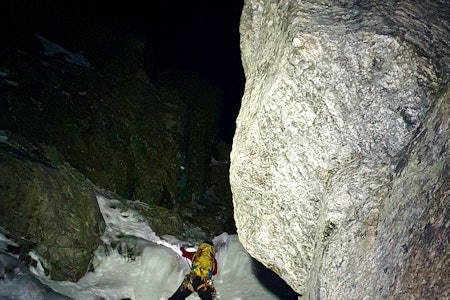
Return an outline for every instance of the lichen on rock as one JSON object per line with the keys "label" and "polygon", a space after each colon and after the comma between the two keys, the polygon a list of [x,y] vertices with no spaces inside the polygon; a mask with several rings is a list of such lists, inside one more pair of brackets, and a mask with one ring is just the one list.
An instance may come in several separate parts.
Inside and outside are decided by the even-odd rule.
{"label": "lichen on rock", "polygon": [[[231,154],[230,181],[232,189],[236,224],[241,242],[251,255],[275,271],[300,294],[313,299],[357,299],[395,296],[400,292],[413,297],[418,295],[418,290],[400,291],[395,285],[407,286],[402,277],[404,265],[411,262],[414,253],[398,254],[408,248],[412,230],[417,240],[420,235],[412,226],[430,208],[441,204],[431,191],[450,180],[444,170],[422,162],[422,168],[415,168],[417,152],[421,159],[431,159],[429,149],[435,149],[432,157],[444,165],[447,149],[435,131],[431,132],[437,117],[447,102],[450,64],[448,20],[449,8],[444,3],[393,1],[301,1],[253,1],[245,2],[240,26],[243,63],[246,76],[246,85]],[[439,135],[448,136],[447,125],[439,125]],[[436,261],[445,262],[449,255],[444,250]],[[429,137],[428,145],[415,142],[425,136]],[[429,293],[434,298],[446,288]],[[426,38],[432,31],[433,39]]]}
{"label": "lichen on rock", "polygon": [[0,212],[0,226],[21,239],[15,242],[27,244],[26,249],[33,250],[44,259],[45,265],[52,279],[76,281],[83,276],[97,246],[101,244],[100,236],[104,227],[104,223],[97,203],[93,186],[83,175],[66,163],[63,158],[54,148],[41,144],[30,143],[26,139],[2,130],[2,136],[6,138],[0,142],[0,204],[2,208]]}

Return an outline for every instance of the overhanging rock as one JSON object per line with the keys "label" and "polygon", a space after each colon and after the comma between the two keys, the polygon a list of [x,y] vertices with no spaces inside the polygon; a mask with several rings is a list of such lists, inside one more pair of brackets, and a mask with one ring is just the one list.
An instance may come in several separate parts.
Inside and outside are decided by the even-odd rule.
{"label": "overhanging rock", "polygon": [[[298,292],[313,298],[338,299],[360,299],[366,296],[388,297],[396,294],[415,295],[419,290],[399,290],[399,286],[408,287],[404,271],[406,265],[413,269],[421,260],[412,265],[412,258],[425,247],[417,224],[426,223],[427,213],[440,206],[448,217],[448,195],[443,192],[449,181],[447,166],[448,115],[449,43],[448,4],[412,1],[351,1],[347,3],[336,1],[256,1],[246,1],[241,19],[241,50],[247,79],[231,155],[230,179],[233,195],[236,223],[241,242],[250,254],[276,272]],[[433,263],[437,265],[450,255],[447,250],[437,255]],[[446,287],[442,278],[432,281],[443,288],[430,296],[437,295]],[[450,231],[443,221],[441,230],[436,237]],[[409,247],[415,235],[415,249]],[[430,143],[436,148],[430,153]]]}

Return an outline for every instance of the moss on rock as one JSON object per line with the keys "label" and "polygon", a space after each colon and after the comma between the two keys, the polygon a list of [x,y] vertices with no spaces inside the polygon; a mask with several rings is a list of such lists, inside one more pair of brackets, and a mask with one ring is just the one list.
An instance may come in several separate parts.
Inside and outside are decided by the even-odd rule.
{"label": "moss on rock", "polygon": [[62,162],[62,158],[55,150],[44,145],[32,144],[10,133],[2,131],[0,135],[0,207],[0,226],[11,232],[16,236],[23,237],[36,245],[35,249],[39,255],[45,259],[52,279],[76,281],[83,276],[94,251],[101,242],[99,237],[101,229],[104,225],[96,200],[94,190],[91,183],[81,174],[67,164]]}

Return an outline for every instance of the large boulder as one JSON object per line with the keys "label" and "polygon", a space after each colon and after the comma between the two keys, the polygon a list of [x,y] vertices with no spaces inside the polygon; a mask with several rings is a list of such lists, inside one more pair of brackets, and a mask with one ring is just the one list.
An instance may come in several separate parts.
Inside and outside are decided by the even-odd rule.
{"label": "large boulder", "polygon": [[241,49],[247,81],[231,155],[230,180],[233,196],[236,225],[241,242],[251,255],[276,272],[299,293],[314,299],[411,298],[444,298],[450,295],[448,286],[449,236],[449,162],[448,158],[450,41],[448,3],[430,1],[291,1],[250,0],[245,3],[241,20]]}
{"label": "large boulder", "polygon": [[65,280],[76,281],[84,275],[94,251],[101,243],[100,237],[104,224],[97,202],[93,185],[80,173],[65,162],[60,154],[53,148],[40,144],[31,143],[20,137],[4,131],[0,131],[0,226],[8,231],[18,244],[25,248],[22,252],[32,250],[43,259],[44,265],[49,272],[50,277],[55,280]]}

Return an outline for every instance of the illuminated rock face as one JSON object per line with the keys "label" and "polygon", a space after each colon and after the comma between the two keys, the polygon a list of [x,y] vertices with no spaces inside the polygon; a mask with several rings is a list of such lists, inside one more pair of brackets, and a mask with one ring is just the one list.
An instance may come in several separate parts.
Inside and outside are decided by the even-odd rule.
{"label": "illuminated rock face", "polygon": [[235,218],[240,240],[250,254],[276,272],[298,292],[306,297],[326,299],[355,299],[393,297],[436,297],[448,294],[449,272],[445,270],[450,258],[448,237],[450,233],[450,178],[448,152],[450,110],[448,84],[450,67],[448,5],[421,1],[359,1],[289,1],[250,0],[245,3],[241,19],[241,52],[247,80],[231,155],[230,178],[235,209]]}

